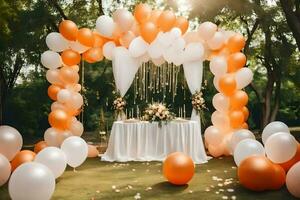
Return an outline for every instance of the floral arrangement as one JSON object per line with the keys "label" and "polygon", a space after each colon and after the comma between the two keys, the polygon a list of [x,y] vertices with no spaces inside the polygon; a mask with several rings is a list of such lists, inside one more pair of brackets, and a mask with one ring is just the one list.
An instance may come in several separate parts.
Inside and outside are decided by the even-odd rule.
{"label": "floral arrangement", "polygon": [[202,97],[203,95],[203,93],[199,91],[196,91],[192,96],[192,105],[193,107],[197,112],[198,113],[202,114],[200,113],[204,110],[202,109],[207,109],[206,107],[204,98]]}
{"label": "floral arrangement", "polygon": [[148,105],[148,106],[144,112],[143,119],[143,120],[153,122],[155,121],[160,123],[159,124],[161,127],[161,122],[167,122],[173,119],[174,119],[174,113],[170,112],[168,108],[165,105],[161,103],[156,103]]}
{"label": "floral arrangement", "polygon": [[116,93],[115,98],[115,100],[113,102],[113,107],[116,112],[119,113],[123,111],[124,111],[126,104],[126,102],[124,98],[123,97],[122,98],[120,94]]}

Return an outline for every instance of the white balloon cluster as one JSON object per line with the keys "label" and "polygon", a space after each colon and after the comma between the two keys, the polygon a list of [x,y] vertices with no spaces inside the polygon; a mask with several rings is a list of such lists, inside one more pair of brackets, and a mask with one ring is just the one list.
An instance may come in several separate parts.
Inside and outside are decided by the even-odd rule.
{"label": "white balloon cluster", "polygon": [[34,161],[22,164],[11,174],[11,166],[9,161],[13,159],[16,154],[22,149],[22,136],[17,130],[9,126],[0,126],[0,186],[6,183],[10,176],[9,185],[9,193],[12,200],[49,200],[53,194],[55,189],[55,179],[62,175],[66,168],[67,164],[74,168],[79,166],[84,162],[88,155],[88,145],[82,138],[75,136],[70,137],[63,142],[61,148],[53,147],[46,147],[37,154]]}
{"label": "white balloon cluster", "polygon": [[294,136],[290,134],[288,126],[282,122],[275,121],[268,124],[264,129],[262,135],[262,139],[264,146],[259,142],[255,140],[255,136],[251,131],[243,129],[236,131],[232,136],[230,142],[230,146],[232,150],[236,164],[239,166],[242,160],[247,158],[252,155],[265,155],[274,163],[280,164],[288,161],[294,157],[297,151],[297,147],[298,143]]}

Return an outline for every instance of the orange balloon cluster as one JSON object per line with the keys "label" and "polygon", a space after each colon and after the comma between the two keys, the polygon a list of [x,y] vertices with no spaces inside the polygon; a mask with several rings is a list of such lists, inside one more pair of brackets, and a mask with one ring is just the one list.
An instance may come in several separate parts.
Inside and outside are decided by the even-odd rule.
{"label": "orange balloon cluster", "polygon": [[255,191],[273,190],[277,190],[281,188],[285,183],[286,175],[284,169],[280,165],[274,164],[270,161],[264,156],[258,156],[254,155],[249,157],[242,161],[238,169],[238,175],[239,181],[242,185],[248,189]]}
{"label": "orange balloon cluster", "polygon": [[146,42],[151,43],[156,37],[159,31],[165,32],[169,31],[173,28],[176,27],[180,29],[183,35],[187,30],[189,25],[188,19],[181,17],[176,18],[175,13],[169,10],[165,11],[153,10],[146,4],[140,4],[135,7],[134,14],[134,16],[138,23],[139,23],[140,29],[140,34]]}
{"label": "orange balloon cluster", "polygon": [[169,154],[163,163],[163,173],[166,179],[171,183],[175,185],[183,185],[188,183],[192,178],[194,174],[195,166],[192,159],[188,156],[180,152],[174,152],[176,153]]}

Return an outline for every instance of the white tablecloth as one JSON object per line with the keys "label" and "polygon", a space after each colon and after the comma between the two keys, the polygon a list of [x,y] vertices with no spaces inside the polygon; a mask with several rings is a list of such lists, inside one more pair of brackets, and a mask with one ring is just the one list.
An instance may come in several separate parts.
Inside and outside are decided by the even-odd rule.
{"label": "white tablecloth", "polygon": [[125,123],[127,122],[118,121],[113,124],[111,135],[109,141],[107,150],[101,159],[104,161],[117,161],[121,162],[134,161],[163,161],[166,157],[169,154],[177,151],[182,152],[190,156],[196,164],[199,164],[207,162],[208,158],[205,151],[198,122],[193,121],[181,122],[170,122],[159,127],[157,122],[151,123],[147,122]]}

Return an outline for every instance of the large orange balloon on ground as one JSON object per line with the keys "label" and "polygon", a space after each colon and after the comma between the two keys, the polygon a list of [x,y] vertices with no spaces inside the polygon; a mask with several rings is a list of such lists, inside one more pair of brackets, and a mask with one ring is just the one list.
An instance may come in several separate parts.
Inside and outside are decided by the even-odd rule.
{"label": "large orange balloon on ground", "polygon": [[273,163],[263,156],[259,156],[255,155],[247,158],[243,160],[238,168],[238,176],[240,184],[241,184],[248,189],[255,191],[262,191],[270,189],[273,185],[271,184],[274,174],[274,168]]}
{"label": "large orange balloon on ground", "polygon": [[290,160],[284,163],[281,163],[280,165],[287,173],[291,167],[295,164],[300,161],[300,145],[298,142],[298,146],[297,151],[294,157]]}
{"label": "large orange balloon on ground", "polygon": [[228,113],[230,114],[228,115],[230,122],[230,126],[233,128],[240,128],[243,124],[245,120],[243,112],[238,110],[234,110]]}
{"label": "large orange balloon on ground", "polygon": [[177,27],[181,30],[182,34],[182,35],[188,30],[189,24],[188,20],[184,17],[181,16],[177,18],[175,22],[174,27]]}
{"label": "large orange balloon on ground", "polygon": [[227,70],[229,73],[234,72],[235,72],[241,68],[245,66],[246,62],[246,57],[243,53],[239,52],[235,53],[234,53],[228,56],[227,63]]}
{"label": "large orange balloon on ground", "polygon": [[100,47],[95,47],[90,49],[84,53],[83,54],[83,59],[90,63],[92,63],[100,61],[103,59],[102,48]]}
{"label": "large orange balloon on ground", "polygon": [[40,152],[42,150],[47,147],[47,145],[45,141],[41,141],[37,143],[36,143],[34,147],[34,151],[36,154]]}
{"label": "large orange balloon on ground", "polygon": [[273,172],[274,174],[272,180],[270,180],[271,185],[269,189],[275,190],[279,190],[285,183],[286,178],[286,174],[284,170],[281,166],[277,164],[273,164],[273,168],[274,168]]}
{"label": "large orange balloon on ground", "polygon": [[60,86],[56,85],[50,85],[48,88],[48,95],[50,98],[51,99],[55,101],[57,100],[57,94],[62,88]]}
{"label": "large orange balloon on ground", "polygon": [[248,97],[247,93],[242,90],[238,90],[231,96],[230,97],[230,109],[236,109],[240,110],[241,109],[246,105],[247,105],[248,101]]}
{"label": "large orange balloon on ground", "polygon": [[59,31],[62,35],[64,37],[69,40],[74,41],[76,41],[77,37],[78,29],[76,25],[73,21],[69,20],[65,20],[61,22],[59,26]]}
{"label": "large orange balloon on ground", "polygon": [[227,96],[231,96],[235,91],[237,86],[236,81],[233,75],[229,74],[224,74],[226,75],[221,76],[219,80],[219,87],[221,92]]}
{"label": "large orange balloon on ground", "polygon": [[141,4],[143,3],[139,4],[135,7],[134,14],[134,16],[139,23],[143,23],[147,21],[150,18],[152,9],[151,8],[149,5],[145,4]]}
{"label": "large orange balloon on ground", "polygon": [[49,124],[53,127],[61,130],[65,130],[69,128],[71,119],[69,115],[68,115],[66,111],[59,109],[58,109],[51,112],[48,117]]}
{"label": "large orange balloon on ground", "polygon": [[23,150],[16,154],[16,156],[14,158],[11,162],[11,168],[13,172],[18,166],[19,166],[24,163],[33,161],[36,155],[34,152],[27,150]]}
{"label": "large orange balloon on ground", "polygon": [[246,43],[245,38],[240,34],[236,34],[232,36],[231,36],[228,41],[227,46],[227,47],[230,51],[232,53],[238,52],[242,50],[244,47]]}
{"label": "large orange balloon on ground", "polygon": [[80,60],[81,58],[79,53],[70,49],[66,49],[68,50],[64,50],[61,55],[63,63],[69,66],[76,65],[80,63]]}
{"label": "large orange balloon on ground", "polygon": [[176,17],[174,13],[171,11],[163,11],[160,16],[157,22],[158,22],[158,26],[162,31],[166,32],[172,29],[176,21]]}
{"label": "large orange balloon on ground", "polygon": [[67,66],[63,67],[62,67],[59,72],[60,78],[61,81],[66,84],[74,84],[78,83],[79,79],[79,75],[78,72],[71,67]]}
{"label": "large orange balloon on ground", "polygon": [[176,153],[169,154],[165,160],[163,164],[163,173],[166,179],[171,183],[177,185],[183,185],[188,183],[192,178],[193,177],[195,168],[193,160],[188,156],[183,153],[179,152],[174,152]]}
{"label": "large orange balloon on ground", "polygon": [[88,47],[92,47],[94,43],[94,37],[93,33],[90,29],[86,28],[80,28],[78,32],[77,39],[79,42],[80,43]]}
{"label": "large orange balloon on ground", "polygon": [[140,31],[141,35],[145,41],[149,43],[150,44],[156,37],[158,33],[158,29],[154,23],[150,22],[145,22],[147,23],[142,24],[140,28]]}

